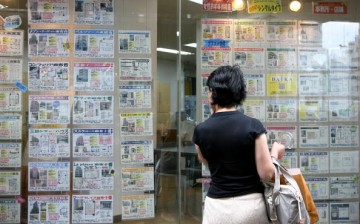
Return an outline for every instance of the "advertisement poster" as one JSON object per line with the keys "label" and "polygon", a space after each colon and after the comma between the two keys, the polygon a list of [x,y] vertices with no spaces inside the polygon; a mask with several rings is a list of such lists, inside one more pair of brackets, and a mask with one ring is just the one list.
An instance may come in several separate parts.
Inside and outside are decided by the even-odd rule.
{"label": "advertisement poster", "polygon": [[122,196],[122,202],[121,200],[122,208],[122,219],[125,220],[145,219],[150,218],[154,218],[155,216],[155,203],[154,194],[147,194],[143,195],[126,195]]}
{"label": "advertisement poster", "polygon": [[339,176],[335,177],[330,177],[330,199],[342,199],[346,198],[349,199],[358,198],[359,196],[359,186],[358,182],[354,179],[354,176]]}
{"label": "advertisement poster", "polygon": [[267,100],[266,103],[266,121],[269,122],[296,122],[296,114],[297,108],[296,101],[295,99],[291,99],[283,100],[280,99],[276,100]]}
{"label": "advertisement poster", "polygon": [[318,211],[319,217],[320,218],[318,222],[318,224],[328,224],[330,219],[329,210],[329,203],[322,203],[318,202],[316,203],[315,203],[317,211]]}
{"label": "advertisement poster", "polygon": [[68,57],[70,53],[69,33],[69,29],[28,29],[28,56],[31,57]]}
{"label": "advertisement poster", "polygon": [[22,30],[0,30],[0,56],[22,56],[24,47],[23,48],[24,38],[24,31]]}
{"label": "advertisement poster", "polygon": [[203,0],[203,10],[206,11],[210,11],[227,12],[231,12],[232,10],[232,1],[230,0]]}
{"label": "advertisement poster", "polygon": [[[324,200],[329,199],[329,178],[327,177],[308,177],[310,178],[305,178],[305,180],[312,196],[314,200]],[[320,212],[319,215],[320,217]]]}
{"label": "advertisement poster", "polygon": [[120,69],[119,67],[120,80],[123,81],[149,81],[152,79],[151,58],[135,58],[133,59],[119,59]]}
{"label": "advertisement poster", "polygon": [[322,126],[316,125],[318,126],[300,126],[299,129],[300,134],[299,138],[299,142],[300,148],[328,148],[329,146],[329,127],[327,126]]}
{"label": "advertisement poster", "polygon": [[56,90],[69,90],[69,83],[70,67],[68,62],[28,62],[28,87],[30,91],[35,91]]}
{"label": "advertisement poster", "polygon": [[299,44],[304,45],[320,45],[321,47],[322,41],[322,24],[317,22],[311,21],[298,21],[298,30],[299,40]]}
{"label": "advertisement poster", "polygon": [[296,149],[297,136],[296,127],[294,126],[268,126],[266,127],[267,133],[268,145],[270,149],[271,147],[274,142],[278,142],[286,146],[291,146]]}
{"label": "advertisement poster", "polygon": [[0,60],[0,84],[13,84],[17,82],[21,82],[22,80],[23,69],[22,67],[23,59],[5,57],[1,57]]}
{"label": "advertisement poster", "polygon": [[298,168],[298,152],[292,152],[286,151],[283,156],[280,161],[281,161],[281,164],[285,166],[287,168]]}
{"label": "advertisement poster", "polygon": [[234,64],[240,65],[241,69],[257,69],[262,70],[260,69],[265,69],[265,49],[263,48],[239,48],[239,47],[234,49]]}
{"label": "advertisement poster", "polygon": [[16,223],[20,223],[20,216],[21,208],[20,206],[21,204],[17,202],[15,198],[1,198],[0,201],[0,223],[7,223],[11,224]]}
{"label": "advertisement poster", "polygon": [[70,191],[70,162],[60,162],[28,162],[28,191]]}
{"label": "advertisement poster", "polygon": [[70,124],[70,103],[69,96],[61,96],[39,95],[29,95],[29,124]]}
{"label": "advertisement poster", "polygon": [[104,95],[99,95],[97,96],[74,96],[73,119],[73,124],[113,124],[113,116],[114,110],[113,105],[114,103],[113,96],[109,95],[108,96]]}
{"label": "advertisement poster", "polygon": [[244,110],[244,114],[250,117],[256,118],[257,119],[263,122],[265,122],[266,113],[265,106],[265,100],[247,100],[243,103],[242,107]]}
{"label": "advertisement poster", "polygon": [[75,51],[74,56],[77,58],[114,58],[114,30],[105,30],[101,29],[97,30],[94,29],[90,30],[76,29],[74,36],[74,45]]}
{"label": "advertisement poster", "polygon": [[268,42],[283,43],[285,43],[289,45],[298,43],[297,42],[298,37],[297,34],[297,22],[295,21],[268,21],[266,22],[267,28],[267,38],[266,38]]}
{"label": "advertisement poster", "polygon": [[320,98],[309,98],[305,99],[299,99],[299,121],[302,122],[324,122],[328,121],[328,101]]}
{"label": "advertisement poster", "polygon": [[359,126],[357,125],[331,125],[330,128],[330,139],[331,139],[330,143],[330,147],[359,147]]}
{"label": "advertisement poster", "polygon": [[330,223],[359,223],[359,204],[358,202],[354,202],[342,203],[338,202],[340,203],[330,203],[330,215],[331,213],[330,219]]}
{"label": "advertisement poster", "polygon": [[[265,74],[244,74],[244,77],[246,85],[247,95],[250,96],[265,96]],[[204,95],[207,96],[207,95],[208,94]]]}
{"label": "advertisement poster", "polygon": [[12,87],[0,86],[0,111],[3,112],[12,112],[10,111],[16,112],[20,112],[22,108],[22,96],[21,92],[18,88],[14,87]]}
{"label": "advertisement poster", "polygon": [[358,103],[357,101],[349,100],[343,100],[336,99],[332,100],[329,100],[329,120],[332,121],[358,121],[359,112]]}
{"label": "advertisement poster", "polygon": [[121,136],[143,136],[152,135],[153,133],[153,114],[150,112],[141,112],[137,113],[121,113],[120,116],[120,124]]}
{"label": "advertisement poster", "polygon": [[43,24],[47,23],[54,24],[68,24],[69,22],[69,0],[56,1],[52,0],[44,0],[40,1],[36,0],[29,0],[27,4],[28,4],[28,20],[29,24]]}
{"label": "advertisement poster", "polygon": [[122,168],[121,171],[121,179],[122,177],[121,184],[122,192],[141,191],[150,191],[154,190],[154,168],[152,167],[141,167],[137,168]]}
{"label": "advertisement poster", "polygon": [[328,91],[330,96],[359,96],[360,94],[360,85],[359,78],[358,74],[354,74],[338,72],[331,72],[329,75],[329,91]]}
{"label": "advertisement poster", "polygon": [[72,140],[73,142],[72,147],[73,157],[77,157],[81,158],[86,157],[112,157],[114,154],[114,129],[108,129],[102,128],[104,129],[72,129]]}
{"label": "advertisement poster", "polygon": [[298,90],[299,88],[299,96],[326,96],[328,92],[328,75],[324,73],[320,73],[316,72],[317,73],[299,73]]}
{"label": "advertisement poster", "polygon": [[142,141],[121,141],[120,143],[121,157],[121,163],[124,164],[128,164],[147,163],[153,163],[154,153],[154,148],[153,141],[151,140],[144,140]]}
{"label": "advertisement poster", "polygon": [[20,139],[22,139],[22,116],[20,115],[11,115],[3,114],[5,115],[0,115],[0,140]]}
{"label": "advertisement poster", "polygon": [[329,173],[329,152],[323,151],[311,151],[307,152],[300,152],[300,169],[303,174],[312,174]]}
{"label": "advertisement poster", "polygon": [[328,52],[326,49],[318,48],[299,48],[298,51],[298,69],[302,71],[324,71],[328,70]]}
{"label": "advertisement poster", "polygon": [[135,85],[131,85],[131,84],[119,86],[119,94],[120,104],[119,102],[120,109],[127,108],[151,108],[152,104],[152,89],[150,83],[147,85],[148,84],[139,85],[141,84]]}
{"label": "advertisement poster", "polygon": [[[206,85],[208,78],[211,75],[208,73],[205,73],[201,74],[201,84],[202,92],[201,90],[202,96],[207,97],[208,95],[208,86]],[[247,90],[249,95],[250,94],[249,92],[249,81],[246,81],[251,79],[251,77],[246,78],[248,77],[245,75],[244,74],[244,78],[247,85]],[[256,91],[253,89],[251,90],[250,91],[251,92]]]}
{"label": "advertisement poster", "polygon": [[70,129],[66,128],[62,129],[39,129],[29,128],[29,157],[32,158],[56,157],[70,157]]}
{"label": "advertisement poster", "polygon": [[113,195],[72,195],[72,223],[97,223],[95,224],[104,223],[113,223]]}
{"label": "advertisement poster", "polygon": [[267,69],[286,70],[288,70],[293,71],[297,69],[297,53],[296,48],[267,48],[266,51],[266,59]]}
{"label": "advertisement poster", "polygon": [[204,69],[212,69],[216,68],[220,66],[228,65],[232,64],[232,53],[230,49],[228,50],[202,50],[201,53],[201,68]]}
{"label": "advertisement poster", "polygon": [[21,171],[1,171],[0,174],[0,196],[16,195],[20,195],[21,193],[20,183],[21,181]]}
{"label": "advertisement poster", "polygon": [[270,74],[266,74],[267,90],[267,96],[297,96],[297,75],[293,73],[268,73]]}
{"label": "advertisement poster", "polygon": [[358,57],[358,50],[357,48],[347,47],[343,47],[341,48],[334,48],[330,50],[330,59],[329,57],[330,65],[330,69],[333,70],[343,70],[347,71],[352,70],[358,70],[359,68],[359,63],[357,59]]}
{"label": "advertisement poster", "polygon": [[282,12],[282,7],[281,0],[268,0],[264,1],[252,0],[247,0],[248,8],[248,13],[251,14],[271,13],[277,13]]}
{"label": "advertisement poster", "polygon": [[126,53],[147,54],[151,54],[151,36],[150,31],[132,30],[120,30],[118,31],[119,53],[121,54]]}
{"label": "advertisement poster", "polygon": [[114,1],[110,0],[75,0],[75,4],[74,23],[76,24],[99,25],[114,25]]}
{"label": "advertisement poster", "polygon": [[235,45],[237,46],[249,43],[261,43],[265,42],[266,34],[266,28],[265,21],[263,20],[234,20],[234,29],[235,39],[234,37]]}
{"label": "advertisement poster", "polygon": [[69,223],[70,219],[70,197],[67,195],[34,195],[28,197],[28,224],[40,224],[44,223],[51,224],[65,224]]}
{"label": "advertisement poster", "polygon": [[114,190],[114,161],[103,161],[99,162],[87,161],[81,161],[75,162],[74,160],[73,165],[73,190]]}
{"label": "advertisement poster", "polygon": [[22,153],[22,144],[20,143],[14,143],[10,142],[8,143],[0,143],[0,168],[11,167],[21,167]]}
{"label": "advertisement poster", "polygon": [[359,151],[330,151],[330,173],[358,173],[359,171]]}
{"label": "advertisement poster", "polygon": [[210,105],[208,100],[203,100],[202,103],[202,121],[204,121],[211,116],[212,112]]}
{"label": "advertisement poster", "polygon": [[110,63],[104,62],[105,63],[91,62],[85,63],[74,63],[74,85],[75,91],[114,91],[114,63]]}

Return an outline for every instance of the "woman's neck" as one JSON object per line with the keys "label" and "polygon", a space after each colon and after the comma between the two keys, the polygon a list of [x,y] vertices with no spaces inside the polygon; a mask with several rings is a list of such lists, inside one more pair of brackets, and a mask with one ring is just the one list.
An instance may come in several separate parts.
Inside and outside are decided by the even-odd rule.
{"label": "woman's neck", "polygon": [[235,111],[236,109],[236,107],[235,106],[229,107],[220,107],[217,105],[215,105],[214,108],[214,113],[223,112]]}

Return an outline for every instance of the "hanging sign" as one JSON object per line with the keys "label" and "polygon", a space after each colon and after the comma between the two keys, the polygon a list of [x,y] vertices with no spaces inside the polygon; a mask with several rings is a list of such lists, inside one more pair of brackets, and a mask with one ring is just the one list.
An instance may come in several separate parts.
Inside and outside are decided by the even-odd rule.
{"label": "hanging sign", "polygon": [[248,9],[248,13],[251,14],[270,13],[275,13],[282,12],[282,7],[281,0],[247,0]]}
{"label": "hanging sign", "polygon": [[203,0],[203,10],[206,11],[214,11],[227,12],[231,12],[232,10],[232,0]]}
{"label": "hanging sign", "polygon": [[347,6],[347,2],[313,2],[312,4],[312,8],[313,14],[346,14],[348,13]]}

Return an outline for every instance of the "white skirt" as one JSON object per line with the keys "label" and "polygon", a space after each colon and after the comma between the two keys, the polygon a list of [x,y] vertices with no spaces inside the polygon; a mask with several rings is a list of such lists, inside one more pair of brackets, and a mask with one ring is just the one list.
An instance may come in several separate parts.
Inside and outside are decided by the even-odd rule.
{"label": "white skirt", "polygon": [[269,223],[267,215],[266,210],[263,194],[259,193],[248,194],[248,195],[233,197],[216,199],[208,197],[205,198],[205,202],[203,214],[203,224],[267,224]]}

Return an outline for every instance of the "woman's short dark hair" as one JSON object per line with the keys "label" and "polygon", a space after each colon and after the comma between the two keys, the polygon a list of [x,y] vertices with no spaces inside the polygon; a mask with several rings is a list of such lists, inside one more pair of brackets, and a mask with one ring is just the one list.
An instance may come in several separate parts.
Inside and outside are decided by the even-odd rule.
{"label": "woman's short dark hair", "polygon": [[239,66],[235,65],[236,66],[231,66],[221,66],[212,72],[208,78],[206,85],[209,87],[209,91],[211,91],[212,105],[218,105],[221,107],[230,107],[242,104],[246,97],[246,85],[244,79],[243,74]]}

